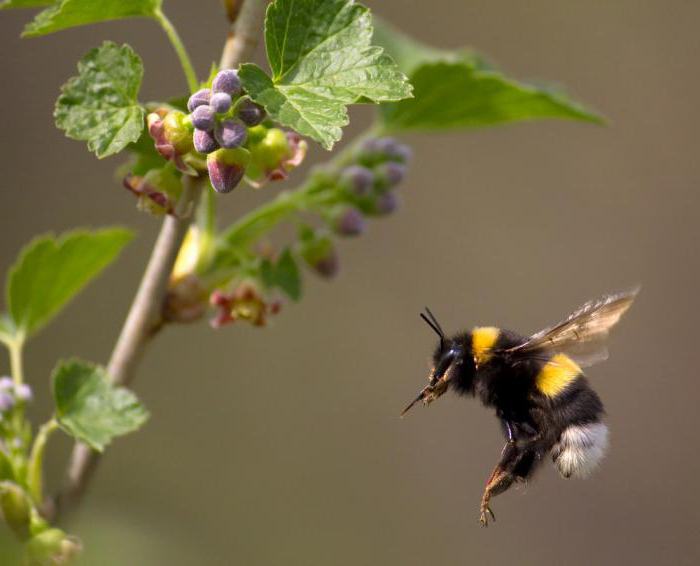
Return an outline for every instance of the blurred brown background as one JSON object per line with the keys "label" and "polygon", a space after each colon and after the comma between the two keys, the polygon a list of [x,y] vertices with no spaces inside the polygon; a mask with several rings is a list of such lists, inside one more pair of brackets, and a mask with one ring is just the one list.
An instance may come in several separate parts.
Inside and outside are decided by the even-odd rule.
{"label": "blurred brown background", "polygon": [[[682,1],[528,2],[383,0],[369,3],[377,12],[425,41],[448,47],[473,45],[517,78],[554,80],[609,118],[608,128],[565,122],[540,122],[465,133],[408,137],[416,152],[399,214],[372,224],[366,237],[342,243],[342,275],[330,285],[307,275],[304,302],[286,309],[264,332],[242,325],[215,332],[205,326],[169,328],[148,353],[134,387],[153,413],[145,430],[113,444],[73,529],[86,540],[85,565],[264,565],[697,564],[700,556],[697,335],[700,263],[697,252],[700,161],[696,140],[700,117],[698,3]],[[111,176],[118,159],[100,162],[53,127],[51,112],[60,85],[73,74],[79,56],[106,38],[133,44],[146,63],[143,101],[184,91],[184,81],[161,30],[148,21],[105,24],[31,40],[17,38],[29,12],[0,13],[0,69],[5,82],[0,103],[0,168],[2,172],[0,269],[4,274],[19,248],[37,233],[88,225],[127,224],[140,234],[119,262],[27,348],[28,375],[41,400],[33,406],[36,419],[48,416],[48,375],[57,358],[74,355],[105,363],[156,233],[159,221],[135,212],[134,201]],[[435,337],[416,315],[428,303],[450,331],[480,323],[532,331],[557,320],[587,298],[638,283],[644,284],[637,303],[611,338],[612,359],[588,373],[607,406],[612,436],[609,457],[590,481],[563,481],[548,464],[533,483],[495,499],[496,525],[484,531],[477,524],[481,488],[502,447],[495,417],[472,401],[448,398],[401,421],[397,413],[422,384]],[[226,27],[219,2],[168,1],[165,7],[181,31],[202,75],[219,53]],[[229,221],[280,190],[274,186],[257,193],[247,188],[220,199],[223,216]],[[52,448],[49,483],[57,484],[70,443],[63,438]],[[370,111],[359,109],[346,138],[369,122]],[[310,161],[324,159],[324,151],[314,146]]]}

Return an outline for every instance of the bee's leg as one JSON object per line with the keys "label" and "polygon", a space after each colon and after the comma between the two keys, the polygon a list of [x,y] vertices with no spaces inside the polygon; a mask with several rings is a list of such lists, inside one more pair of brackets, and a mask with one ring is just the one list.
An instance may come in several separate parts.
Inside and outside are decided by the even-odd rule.
{"label": "bee's leg", "polygon": [[482,498],[480,508],[480,522],[482,526],[488,526],[489,516],[495,521],[495,516],[489,505],[492,497],[506,491],[518,477],[512,472],[523,457],[523,451],[515,442],[509,441],[504,446],[501,459],[494,469],[486,484]]}
{"label": "bee's leg", "polygon": [[551,448],[551,438],[536,435],[530,438],[508,441],[503,448],[501,458],[488,480],[482,497],[480,509],[480,521],[483,527],[488,525],[488,514],[494,521],[495,518],[489,504],[492,497],[506,491],[515,481],[524,482],[533,473],[544,454],[548,453]]}

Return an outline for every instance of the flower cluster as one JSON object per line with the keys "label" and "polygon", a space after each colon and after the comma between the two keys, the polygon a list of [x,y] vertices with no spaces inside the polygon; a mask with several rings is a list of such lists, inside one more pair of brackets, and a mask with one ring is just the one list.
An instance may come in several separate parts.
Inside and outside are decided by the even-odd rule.
{"label": "flower cluster", "polygon": [[[268,181],[285,179],[290,171],[302,162],[306,154],[307,144],[298,134],[274,127],[267,118],[265,110],[245,95],[236,70],[221,70],[213,79],[210,88],[203,88],[191,95],[187,103],[187,113],[171,108],[160,108],[147,116],[148,130],[155,143],[156,150],[185,174],[207,171],[212,185],[219,193],[231,192],[245,176],[248,182],[256,188]],[[150,186],[131,182],[127,187],[141,197],[155,201],[162,208],[168,205],[161,202],[162,197],[148,190]]]}
{"label": "flower cluster", "polygon": [[[396,189],[405,177],[407,165],[411,155],[411,149],[393,138],[385,137],[367,139],[355,149],[345,164],[329,178],[329,186],[323,191],[336,195],[328,209],[324,205],[320,212],[334,234],[345,237],[357,236],[363,233],[366,227],[366,217],[381,216],[389,214],[397,209],[399,201]],[[300,231],[298,244],[300,255],[313,270],[323,277],[332,277],[337,274],[339,267],[338,255],[330,235],[323,231],[305,228]]]}
{"label": "flower cluster", "polygon": [[[338,177],[338,184],[347,194],[351,203],[366,215],[375,216],[385,215],[394,211],[398,205],[398,198],[395,190],[405,177],[407,164],[411,156],[411,151],[409,147],[390,137],[371,138],[360,145],[354,156],[354,162],[341,170]],[[339,233],[343,234],[343,227],[339,225]]]}
{"label": "flower cluster", "polygon": [[0,377],[0,420],[2,420],[16,405],[29,402],[33,397],[31,389],[27,384],[15,384],[11,377]]}
{"label": "flower cluster", "polygon": [[[192,227],[179,254],[171,279],[163,313],[164,319],[174,322],[190,322],[200,319],[204,314],[208,303],[215,311],[211,324],[215,329],[237,321],[246,321],[256,326],[264,326],[271,315],[277,314],[281,307],[280,290],[294,300],[298,299],[300,283],[297,262],[304,262],[316,273],[325,278],[333,278],[339,271],[339,259],[334,237],[353,237],[364,233],[368,218],[386,215],[394,211],[398,205],[397,189],[404,177],[410,156],[410,149],[393,138],[371,138],[342,154],[327,166],[314,171],[306,185],[296,190],[281,195],[267,206],[252,212],[237,223],[242,232],[236,233],[235,226],[221,238],[210,236],[199,226]],[[265,243],[265,235],[282,221],[294,221],[299,228],[295,243],[281,253]],[[258,137],[259,125],[248,129],[247,147],[254,148],[258,144],[272,148],[282,139],[275,129],[268,129]],[[251,158],[246,176],[257,167],[264,167]],[[235,251],[228,246],[231,239],[237,242]],[[254,230],[254,236],[247,237],[246,230]],[[261,156],[267,153],[251,151],[253,155]]]}

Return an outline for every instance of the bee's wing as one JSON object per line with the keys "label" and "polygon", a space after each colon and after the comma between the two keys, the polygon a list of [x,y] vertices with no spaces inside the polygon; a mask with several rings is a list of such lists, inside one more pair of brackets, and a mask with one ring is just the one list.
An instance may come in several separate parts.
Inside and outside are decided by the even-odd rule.
{"label": "bee's wing", "polygon": [[525,358],[536,357],[538,352],[545,351],[561,352],[571,357],[583,368],[607,359],[608,354],[605,342],[609,331],[629,308],[637,295],[639,287],[629,291],[608,295],[598,300],[587,302],[559,324],[536,333],[521,344],[507,350],[506,353],[517,357],[521,356]]}

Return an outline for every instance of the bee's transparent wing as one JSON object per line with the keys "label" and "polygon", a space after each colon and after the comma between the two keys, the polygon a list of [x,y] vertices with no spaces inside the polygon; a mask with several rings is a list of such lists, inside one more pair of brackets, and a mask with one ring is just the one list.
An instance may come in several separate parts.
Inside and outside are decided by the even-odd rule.
{"label": "bee's transparent wing", "polygon": [[637,295],[639,288],[633,290],[605,296],[598,300],[587,302],[559,324],[536,333],[521,344],[505,351],[508,354],[528,358],[537,357],[537,352],[552,351],[566,354],[584,368],[605,360],[608,356],[608,351],[605,343],[610,329],[615,325],[629,308]]}

